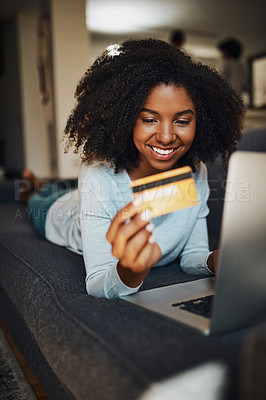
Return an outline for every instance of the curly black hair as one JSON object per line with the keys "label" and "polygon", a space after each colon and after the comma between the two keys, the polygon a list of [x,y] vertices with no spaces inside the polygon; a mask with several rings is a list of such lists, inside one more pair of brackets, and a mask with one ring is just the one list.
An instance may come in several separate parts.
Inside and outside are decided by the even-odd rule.
{"label": "curly black hair", "polygon": [[77,101],[76,105],[68,119],[64,132],[67,137],[67,147],[74,143],[76,153],[82,147],[81,160],[89,164],[96,160],[108,162],[116,171],[129,170],[138,166],[138,152],[133,141],[133,128],[148,96],[153,88],[162,84],[173,84],[186,90],[194,102],[196,111],[196,132],[194,141],[187,153],[178,162],[178,166],[189,165],[194,168],[199,161],[207,162],[214,161],[216,157],[220,155],[225,163],[236,148],[236,143],[240,140],[244,111],[243,102],[227,82],[219,73],[210,67],[194,61],[190,56],[164,41],[155,39],[140,39],[124,41],[117,50],[118,54],[114,55],[107,50],[100,56],[86,72],[78,84],[75,94]]}

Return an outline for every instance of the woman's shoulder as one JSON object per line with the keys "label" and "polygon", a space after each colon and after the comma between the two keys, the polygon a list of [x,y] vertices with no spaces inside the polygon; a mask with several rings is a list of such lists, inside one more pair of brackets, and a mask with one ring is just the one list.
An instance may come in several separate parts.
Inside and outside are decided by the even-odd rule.
{"label": "woman's shoulder", "polygon": [[90,165],[82,165],[79,175],[79,186],[81,189],[86,187],[89,188],[95,192],[102,192],[111,193],[120,192],[124,188],[129,187],[129,183],[130,179],[126,171],[118,173],[115,173],[114,169],[110,165],[106,163],[97,162]]}
{"label": "woman's shoulder", "polygon": [[195,172],[193,172],[193,176],[196,182],[204,180],[203,181],[207,180],[207,169],[206,164],[201,161],[195,167]]}
{"label": "woman's shoulder", "polygon": [[110,166],[106,165],[106,163],[95,162],[95,163],[89,165],[83,164],[82,165],[80,169],[79,176],[79,182],[83,184],[89,183],[88,184],[96,183],[102,180],[102,179],[107,180],[105,179],[109,180],[111,170]]}
{"label": "woman's shoulder", "polygon": [[204,198],[209,196],[208,176],[206,164],[202,162],[201,162],[196,165],[196,170],[193,174],[193,175],[197,189],[198,195],[200,199]]}

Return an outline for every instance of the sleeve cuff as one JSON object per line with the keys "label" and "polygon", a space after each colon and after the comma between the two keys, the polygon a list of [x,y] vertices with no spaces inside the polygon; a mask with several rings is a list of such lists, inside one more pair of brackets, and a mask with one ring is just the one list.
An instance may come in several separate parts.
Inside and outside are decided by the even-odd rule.
{"label": "sleeve cuff", "polygon": [[104,281],[104,297],[106,297],[110,299],[113,298],[118,298],[120,297],[129,295],[134,293],[138,291],[143,282],[138,286],[136,287],[129,287],[124,284],[120,278],[120,277],[117,270],[117,262],[110,267],[106,273]]}

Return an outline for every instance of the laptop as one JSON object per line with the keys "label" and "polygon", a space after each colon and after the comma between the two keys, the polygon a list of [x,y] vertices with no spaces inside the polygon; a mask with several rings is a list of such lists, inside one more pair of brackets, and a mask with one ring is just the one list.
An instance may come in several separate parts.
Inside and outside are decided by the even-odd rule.
{"label": "laptop", "polygon": [[266,153],[237,151],[230,157],[225,194],[220,242],[219,272],[217,277],[208,277],[189,282],[143,291],[122,298],[125,300],[187,325],[207,335],[216,335],[242,328],[257,322],[266,314],[266,185],[265,173],[266,169]]}

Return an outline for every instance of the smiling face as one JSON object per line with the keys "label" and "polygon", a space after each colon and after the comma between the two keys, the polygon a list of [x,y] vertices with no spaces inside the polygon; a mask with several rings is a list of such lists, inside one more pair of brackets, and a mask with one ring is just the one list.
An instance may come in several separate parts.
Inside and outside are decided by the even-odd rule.
{"label": "smiling face", "polygon": [[148,97],[133,129],[133,140],[135,145],[139,152],[139,167],[129,172],[131,179],[135,179],[161,172],[174,168],[178,166],[178,161],[189,149],[195,137],[196,125],[196,111],[193,101],[184,88],[173,85],[167,85],[163,84],[154,88]]}

